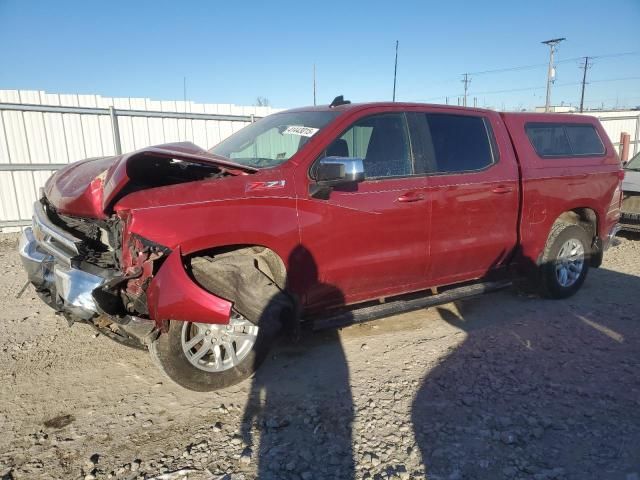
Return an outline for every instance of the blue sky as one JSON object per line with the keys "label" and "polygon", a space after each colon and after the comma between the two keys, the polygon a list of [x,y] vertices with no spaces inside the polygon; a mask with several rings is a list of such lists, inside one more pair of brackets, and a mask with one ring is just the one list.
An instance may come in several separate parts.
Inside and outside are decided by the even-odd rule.
{"label": "blue sky", "polygon": [[[593,83],[587,86],[586,106],[640,105],[640,0],[522,1],[330,1],[126,1],[63,1],[0,0],[0,88],[38,89],[58,93],[96,93],[105,96],[138,96],[159,99],[182,99],[183,77],[187,78],[187,98],[200,102],[253,104],[257,96],[267,97],[276,108],[312,104],[312,67],[316,63],[319,103],[326,103],[339,93],[354,101],[390,100],[392,91],[395,40],[400,41],[397,100],[443,103],[447,95],[453,104],[462,92],[461,73],[471,72],[470,101],[477,96],[478,105],[511,109],[544,104],[548,48],[539,42],[553,37],[566,37],[557,54],[559,62],[552,103],[578,103],[581,74],[577,57],[635,52],[635,55],[597,58],[588,74]],[[537,64],[528,69],[482,75],[474,72]]]}

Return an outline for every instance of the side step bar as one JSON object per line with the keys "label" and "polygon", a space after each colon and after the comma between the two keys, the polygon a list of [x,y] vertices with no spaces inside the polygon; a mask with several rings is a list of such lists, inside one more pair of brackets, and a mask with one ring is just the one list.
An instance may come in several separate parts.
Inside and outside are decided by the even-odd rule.
{"label": "side step bar", "polygon": [[313,330],[319,330],[333,328],[338,328],[381,318],[409,311],[435,306],[505,288],[511,285],[512,281],[499,281],[480,283],[452,288],[437,294],[426,294],[417,298],[412,294],[413,298],[392,300],[388,302],[360,307],[356,306],[352,309],[336,311],[328,316],[308,318]]}

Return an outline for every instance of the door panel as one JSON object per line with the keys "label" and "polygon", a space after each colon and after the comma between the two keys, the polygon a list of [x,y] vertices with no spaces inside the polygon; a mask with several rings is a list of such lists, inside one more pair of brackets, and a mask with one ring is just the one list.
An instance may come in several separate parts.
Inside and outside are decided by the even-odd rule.
{"label": "door panel", "polygon": [[516,181],[508,172],[496,165],[485,172],[474,174],[450,175],[439,177],[430,177],[428,190],[432,203],[430,266],[429,276],[435,286],[481,277],[494,268],[501,266],[512,251],[517,241],[518,186]]}
{"label": "door panel", "polygon": [[500,150],[493,136],[490,120],[479,114],[451,114],[427,113],[421,127],[426,129],[422,143],[426,149],[423,160],[432,171],[427,180],[427,190],[431,203],[430,245],[429,256],[429,280],[432,285],[441,285],[481,277],[491,270],[503,265],[517,243],[518,199],[518,171],[513,152],[506,149]]}
{"label": "door panel", "polygon": [[[400,292],[425,282],[429,204],[425,190],[426,184],[424,177],[362,182],[354,192],[334,190],[328,200],[307,199],[299,202],[302,243],[313,255],[318,266],[319,279],[322,284],[308,292],[308,304],[313,305],[329,305],[336,300],[324,297],[329,292],[337,288],[348,303],[374,298]],[[404,196],[413,196],[422,195],[422,200],[406,202],[398,200]]]}
{"label": "door panel", "polygon": [[358,184],[334,188],[327,199],[312,198],[305,192],[299,192],[298,207],[302,244],[314,258],[318,269],[319,282],[308,291],[306,302],[309,308],[345,303],[352,303],[411,290],[426,282],[429,209],[430,202],[426,190],[426,178],[415,174],[405,116],[401,112],[364,117],[358,120],[326,148],[325,155],[363,157],[366,180]]}

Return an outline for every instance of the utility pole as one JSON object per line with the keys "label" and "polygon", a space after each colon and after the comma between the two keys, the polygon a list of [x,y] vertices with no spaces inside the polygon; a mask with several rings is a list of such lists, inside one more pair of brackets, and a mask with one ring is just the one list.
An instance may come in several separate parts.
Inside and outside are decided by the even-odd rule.
{"label": "utility pole", "polygon": [[551,87],[555,74],[553,65],[555,48],[558,44],[567,39],[563,37],[564,38],[556,38],[541,42],[542,43],[548,45],[550,48],[550,53],[548,70],[547,79],[546,100],[545,105],[545,112],[549,112],[551,101]]}
{"label": "utility pole", "polygon": [[464,87],[463,106],[467,106],[468,85],[470,84],[471,80],[468,73],[464,73],[466,74],[463,74],[463,78],[462,82],[464,85]]}
{"label": "utility pole", "polygon": [[399,42],[398,40],[396,41],[395,54],[394,77],[393,88],[393,102],[395,102],[396,94],[396,84],[397,72],[398,52],[398,46]]}
{"label": "utility pole", "polygon": [[185,117],[184,128],[184,139],[186,142],[187,121],[186,122],[187,116],[187,109],[186,111],[187,105],[187,87],[186,76],[184,76],[183,79],[183,90],[184,112]]}
{"label": "utility pole", "polygon": [[580,109],[580,113],[584,112],[583,111],[584,100],[585,88],[586,82],[587,70],[590,66],[589,61],[590,57],[586,56],[584,58],[583,71],[583,75],[581,91]]}
{"label": "utility pole", "polygon": [[316,65],[314,62],[313,67],[313,105],[316,106]]}

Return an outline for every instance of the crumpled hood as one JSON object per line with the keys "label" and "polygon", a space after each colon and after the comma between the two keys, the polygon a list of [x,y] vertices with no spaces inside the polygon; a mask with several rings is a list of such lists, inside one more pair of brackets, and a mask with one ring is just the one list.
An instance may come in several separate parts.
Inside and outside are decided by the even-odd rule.
{"label": "crumpled hood", "polygon": [[183,142],[143,148],[134,152],[116,156],[92,158],[75,162],[53,174],[46,183],[44,190],[47,199],[59,212],[75,216],[95,218],[107,218],[113,203],[129,182],[127,167],[135,162],[136,167],[144,167],[143,162],[148,162],[151,169],[153,161],[159,157],[180,160],[198,164],[215,165],[231,173],[256,172],[254,168],[236,164],[224,158],[212,154],[189,142]]}
{"label": "crumpled hood", "polygon": [[640,193],[640,171],[629,170],[625,170],[625,175],[624,179],[622,183],[622,188],[623,192],[636,192]]}

